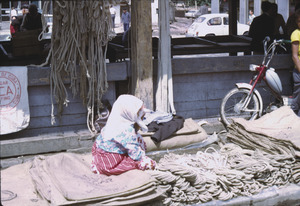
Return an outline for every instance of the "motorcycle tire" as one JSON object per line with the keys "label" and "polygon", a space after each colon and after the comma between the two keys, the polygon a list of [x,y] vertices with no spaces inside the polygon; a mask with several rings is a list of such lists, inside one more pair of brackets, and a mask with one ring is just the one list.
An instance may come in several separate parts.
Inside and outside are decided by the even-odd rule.
{"label": "motorcycle tire", "polygon": [[259,117],[260,105],[259,100],[256,94],[254,93],[253,93],[248,105],[246,109],[243,110],[242,107],[243,104],[250,91],[249,89],[241,88],[234,88],[228,92],[222,100],[220,111],[221,120],[225,126],[231,125],[233,117],[234,118],[243,118],[249,120],[253,120]]}

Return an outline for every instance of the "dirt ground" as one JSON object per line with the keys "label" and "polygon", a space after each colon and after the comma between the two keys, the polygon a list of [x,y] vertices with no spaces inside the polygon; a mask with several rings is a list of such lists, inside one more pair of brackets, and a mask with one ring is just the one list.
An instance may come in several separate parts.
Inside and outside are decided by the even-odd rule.
{"label": "dirt ground", "polygon": [[[193,21],[192,19],[188,19],[184,17],[175,17],[175,21],[174,22],[170,24],[170,33],[172,37],[172,38],[181,37],[185,37],[186,30],[187,30],[189,26],[193,23]],[[158,37],[159,35],[159,27],[157,25],[153,25],[152,30],[153,28],[152,36],[154,36]]]}

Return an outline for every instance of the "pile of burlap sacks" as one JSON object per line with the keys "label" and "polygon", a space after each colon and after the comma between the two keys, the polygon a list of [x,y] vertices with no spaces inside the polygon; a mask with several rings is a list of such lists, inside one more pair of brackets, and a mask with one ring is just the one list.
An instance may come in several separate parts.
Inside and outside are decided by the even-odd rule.
{"label": "pile of burlap sacks", "polygon": [[254,121],[247,121],[244,119],[234,119],[232,124],[228,127],[228,136],[229,140],[242,147],[246,149],[256,150],[257,149],[268,153],[272,155],[277,155],[288,156],[292,155],[295,159],[295,161],[292,167],[292,180],[296,183],[300,183],[300,119],[288,106],[284,106],[270,113],[269,113]]}
{"label": "pile of burlap sacks", "polygon": [[[112,176],[98,175],[91,172],[90,165],[92,158],[91,153],[85,154],[63,153],[52,155],[44,155],[36,156],[33,161],[28,162],[24,164],[13,166],[1,172],[1,189],[3,192],[3,199],[6,205],[13,205],[57,205],[82,204],[86,205],[95,203],[103,205],[127,205],[142,204],[154,200],[159,200],[165,198],[166,191],[172,186],[159,185],[154,177],[147,173],[139,170],[133,170],[117,176]],[[158,143],[153,142],[150,137],[151,133],[144,133],[144,138],[148,146],[147,151],[151,151],[176,148],[203,141],[208,137],[204,129],[191,119],[187,119],[184,124],[184,127],[178,131],[168,139]],[[4,197],[6,194],[14,194],[13,197]]]}

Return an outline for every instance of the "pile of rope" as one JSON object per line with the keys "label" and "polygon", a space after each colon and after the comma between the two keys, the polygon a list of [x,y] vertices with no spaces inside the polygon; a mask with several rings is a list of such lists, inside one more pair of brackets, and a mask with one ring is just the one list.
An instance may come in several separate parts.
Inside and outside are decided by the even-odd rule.
{"label": "pile of rope", "polygon": [[[53,95],[57,103],[58,111],[59,116],[62,112],[63,106],[68,104],[68,93],[64,83],[65,79],[70,79],[70,87],[74,97],[79,93],[82,100],[87,107],[88,112],[87,119],[87,124],[91,132],[95,132],[94,123],[94,118],[95,104],[98,112],[102,106],[101,100],[108,87],[106,69],[106,58],[107,44],[115,35],[113,28],[109,10],[110,4],[116,4],[115,0],[102,0],[96,1],[84,0],[72,1],[59,0],[54,1],[53,12],[53,20],[52,43],[48,58],[51,55],[51,72],[50,76],[51,98]],[[51,99],[52,103],[51,123],[54,124],[55,122],[53,99]]]}
{"label": "pile of rope", "polygon": [[203,152],[199,151],[195,154],[189,154],[179,155],[172,153],[166,155],[159,161],[157,169],[153,171],[148,171],[157,181],[160,185],[172,185],[171,189],[168,191],[167,196],[164,200],[164,204],[169,205],[179,205],[203,203],[214,200],[227,200],[239,196],[248,196],[259,193],[262,190],[272,186],[282,186],[294,181],[291,177],[293,164],[296,162],[292,155],[279,155],[271,154],[258,150],[247,150],[231,143],[221,146],[219,153],[213,148],[208,148]]}

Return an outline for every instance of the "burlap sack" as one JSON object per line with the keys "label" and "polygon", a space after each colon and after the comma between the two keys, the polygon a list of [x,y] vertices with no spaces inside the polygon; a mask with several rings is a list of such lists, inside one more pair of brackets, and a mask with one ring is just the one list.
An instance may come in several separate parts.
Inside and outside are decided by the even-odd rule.
{"label": "burlap sack", "polygon": [[300,147],[300,119],[288,106],[284,106],[272,112],[267,114],[256,120],[252,121],[248,121],[244,119],[239,118],[233,120],[233,124],[249,133],[263,135],[274,139],[281,140],[289,142],[295,146],[299,151]]}
{"label": "burlap sack", "polygon": [[143,134],[143,138],[146,143],[147,147],[147,152],[160,150],[173,149],[182,147],[195,143],[201,142],[207,138],[208,136],[205,130],[200,126],[193,120],[190,118],[191,119],[186,119],[184,123],[184,127],[175,133],[169,138],[158,143],[154,142],[151,138],[151,133],[146,134],[146,133]]}
{"label": "burlap sack", "polygon": [[89,162],[84,161],[80,156],[70,153],[62,153],[48,157],[40,157],[35,159],[30,170],[30,173],[37,190],[42,196],[54,205],[60,205],[78,203],[98,202],[105,201],[106,203],[115,202],[121,205],[123,201],[127,202],[134,201],[134,202],[138,201],[142,202],[154,198],[161,196],[164,191],[160,188],[156,188],[155,181],[149,174],[139,170],[132,170],[117,176],[110,176],[93,174],[90,169]]}

